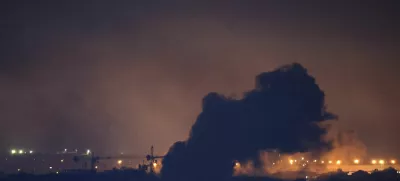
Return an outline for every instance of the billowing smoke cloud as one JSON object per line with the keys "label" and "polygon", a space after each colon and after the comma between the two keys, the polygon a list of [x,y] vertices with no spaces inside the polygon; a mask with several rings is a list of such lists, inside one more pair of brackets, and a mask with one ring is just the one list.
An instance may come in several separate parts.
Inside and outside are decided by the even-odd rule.
{"label": "billowing smoke cloud", "polygon": [[[230,177],[233,173],[233,160],[245,161],[250,159],[258,160],[259,152],[263,150],[275,149],[282,153],[309,152],[317,153],[322,150],[330,149],[331,143],[320,138],[326,133],[326,129],[318,125],[318,124],[337,117],[325,110],[324,94],[314,80],[300,64],[295,63],[278,68],[273,71],[260,74],[256,79],[256,87],[252,90],[245,93],[242,99],[231,98],[217,93],[210,93],[204,97],[201,112],[191,130],[189,139],[185,142],[176,142],[163,160],[163,168],[161,172],[163,178],[177,180],[207,180],[211,178],[219,178]],[[256,167],[262,163],[254,162]]]}

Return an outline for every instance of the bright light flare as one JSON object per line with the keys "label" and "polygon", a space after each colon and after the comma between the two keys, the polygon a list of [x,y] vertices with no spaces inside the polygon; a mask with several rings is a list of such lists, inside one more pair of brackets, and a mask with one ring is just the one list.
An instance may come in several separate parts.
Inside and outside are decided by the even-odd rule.
{"label": "bright light flare", "polygon": [[342,164],[341,163],[341,160],[337,160],[336,163],[338,165]]}
{"label": "bright light flare", "polygon": [[86,153],[88,156],[91,152],[92,151],[88,149],[86,152]]}
{"label": "bright light flare", "polygon": [[359,164],[360,161],[357,159],[356,158],[353,162],[355,163],[353,164]]}
{"label": "bright light flare", "polygon": [[379,160],[379,164],[383,165],[385,162],[384,160]]}
{"label": "bright light flare", "polygon": [[293,160],[289,160],[289,163],[292,165],[294,161]]}
{"label": "bright light flare", "polygon": [[117,162],[120,166],[122,164],[122,160],[118,160]]}
{"label": "bright light flare", "polygon": [[238,162],[236,162],[235,165],[236,167],[240,167],[240,163]]}
{"label": "bright light flare", "polygon": [[30,150],[29,153],[32,154],[33,152],[33,150]]}
{"label": "bright light flare", "polygon": [[321,164],[324,164],[326,162],[322,161],[321,160]]}
{"label": "bright light flare", "polygon": [[396,164],[396,160],[391,160],[391,162],[390,160],[391,164]]}
{"label": "bright light flare", "polygon": [[154,162],[153,165],[153,167],[157,167],[157,163]]}
{"label": "bright light flare", "polygon": [[372,160],[371,162],[372,164],[376,164],[378,162],[376,160]]}
{"label": "bright light flare", "polygon": [[25,152],[23,150],[19,150],[18,152],[19,154],[23,154]]}
{"label": "bright light flare", "polygon": [[333,162],[330,160],[327,162],[330,164]]}
{"label": "bright light flare", "polygon": [[14,148],[12,151],[11,149],[11,154],[16,154],[17,152]]}

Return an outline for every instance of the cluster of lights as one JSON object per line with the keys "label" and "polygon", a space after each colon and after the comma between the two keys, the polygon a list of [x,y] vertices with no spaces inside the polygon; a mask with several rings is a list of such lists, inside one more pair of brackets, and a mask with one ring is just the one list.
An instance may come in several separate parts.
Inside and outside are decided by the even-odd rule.
{"label": "cluster of lights", "polygon": [[[385,163],[396,164],[396,160],[384,161],[386,160],[371,160],[371,164],[379,164],[384,165]],[[329,164],[333,164],[335,163],[337,165],[341,165],[342,163],[342,161],[340,160],[336,160],[335,162],[332,160],[328,160],[327,163]],[[296,161],[297,163],[297,160],[290,159],[289,162],[292,166]],[[354,159],[353,162],[355,164],[360,164],[360,160],[358,159]],[[326,162],[322,160],[321,161],[320,159],[320,163],[323,164]],[[314,164],[315,163],[319,162],[317,160],[313,160]],[[304,160],[304,157],[302,157],[301,160]],[[309,163],[308,159],[306,162]],[[303,164],[302,164],[303,166],[305,165]]]}
{"label": "cluster of lights", "polygon": [[[10,151],[11,155],[16,155],[17,154],[22,155],[23,154],[27,154],[27,153],[27,152],[22,149],[16,150],[18,149],[13,149]],[[31,150],[28,152],[29,154],[33,154],[33,151]]]}

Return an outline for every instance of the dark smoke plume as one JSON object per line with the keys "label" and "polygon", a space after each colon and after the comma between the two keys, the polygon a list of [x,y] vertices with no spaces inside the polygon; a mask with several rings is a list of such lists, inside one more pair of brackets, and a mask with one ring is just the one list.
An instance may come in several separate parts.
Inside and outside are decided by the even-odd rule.
{"label": "dark smoke plume", "polygon": [[321,136],[326,133],[326,129],[317,124],[336,117],[325,110],[324,94],[314,80],[300,64],[294,63],[277,69],[271,72],[266,72],[257,76],[255,89],[245,93],[242,99],[233,99],[217,93],[210,93],[203,98],[202,111],[192,128],[189,139],[184,142],[178,142],[173,145],[163,161],[162,178],[169,180],[200,180],[223,179],[231,176],[233,171],[232,161],[236,160],[243,161],[249,159],[257,160],[260,150],[276,149],[286,153],[295,152],[316,151],[330,148],[330,143],[322,141]]}

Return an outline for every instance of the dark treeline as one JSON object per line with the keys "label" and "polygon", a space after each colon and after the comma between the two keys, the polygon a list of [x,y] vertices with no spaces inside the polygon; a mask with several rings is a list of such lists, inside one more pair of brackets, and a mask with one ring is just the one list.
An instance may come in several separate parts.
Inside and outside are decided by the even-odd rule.
{"label": "dark treeline", "polygon": [[[0,181],[93,181],[160,181],[174,181],[161,178],[157,176],[134,170],[116,170],[114,171],[98,173],[88,173],[70,174],[62,173],[58,174],[38,175],[22,174],[14,175],[0,176]],[[396,170],[392,169],[387,169],[383,171],[377,171],[370,174],[366,172],[362,171],[355,172],[351,176],[343,172],[337,172],[320,176],[321,177],[312,179],[316,181],[398,181],[400,178],[400,174],[398,174]],[[274,178],[262,177],[253,177],[241,176],[239,177],[233,177],[222,180],[225,181],[283,181],[283,180]],[[221,179],[216,178],[214,179],[212,178],[208,181],[221,181]],[[188,181],[197,179],[195,177],[191,178],[188,178]],[[296,181],[304,181],[307,179],[298,179]]]}

